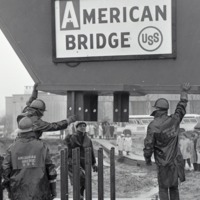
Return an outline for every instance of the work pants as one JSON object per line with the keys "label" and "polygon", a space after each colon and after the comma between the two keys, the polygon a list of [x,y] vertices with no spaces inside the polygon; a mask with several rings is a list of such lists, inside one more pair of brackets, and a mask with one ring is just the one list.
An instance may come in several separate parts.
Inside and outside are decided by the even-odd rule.
{"label": "work pants", "polygon": [[[80,168],[80,200],[83,200],[84,198],[85,184],[85,168],[84,170],[81,166]],[[72,186],[73,184],[73,177],[72,166],[70,165],[68,169],[69,170],[68,172],[71,184]]]}
{"label": "work pants", "polygon": [[193,163],[194,171],[198,171],[198,167],[197,169],[198,164],[197,163]]}
{"label": "work pants", "polygon": [[159,194],[160,200],[180,200],[179,195],[179,193],[178,186],[172,186],[174,187],[166,188],[159,187]]}

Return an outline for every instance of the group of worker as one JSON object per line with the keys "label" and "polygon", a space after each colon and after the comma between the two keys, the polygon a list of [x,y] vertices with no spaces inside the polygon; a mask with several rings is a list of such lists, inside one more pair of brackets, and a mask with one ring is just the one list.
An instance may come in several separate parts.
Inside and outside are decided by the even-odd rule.
{"label": "group of worker", "polygon": [[52,160],[49,148],[45,142],[41,138],[43,132],[63,130],[67,128],[71,123],[75,123],[76,132],[72,135],[68,135],[65,139],[65,144],[68,148],[68,161],[70,180],[73,176],[72,169],[72,149],[76,148],[80,148],[81,155],[80,168],[80,191],[80,199],[84,199],[85,182],[84,148],[90,147],[92,150],[92,167],[94,172],[97,172],[98,168],[96,164],[96,160],[94,154],[92,141],[91,140],[86,133],[86,123],[83,121],[76,121],[76,116],[71,116],[64,120],[58,122],[50,123],[42,120],[46,107],[45,103],[41,100],[37,99],[38,95],[37,84],[35,84],[33,90],[32,95],[28,101],[26,106],[20,115],[17,116],[18,129],[17,130],[18,134],[17,137],[13,143],[7,150],[2,166],[3,172],[3,181],[2,185],[4,189],[7,189],[9,199],[14,200],[31,200],[35,199],[40,200],[52,200],[57,196],[56,189],[56,179],[57,175],[56,168]]}
{"label": "group of worker", "polygon": [[[48,147],[41,138],[43,131],[54,131],[66,129],[71,123],[75,123],[75,133],[68,135],[65,139],[65,144],[68,148],[69,153],[68,155],[69,175],[71,180],[73,178],[72,165],[72,149],[80,147],[80,200],[84,199],[85,181],[84,148],[91,147],[92,151],[92,167],[94,172],[98,172],[98,167],[96,163],[92,142],[86,133],[86,123],[82,121],[76,121],[76,116],[71,116],[64,120],[54,123],[50,123],[46,122],[41,119],[46,109],[45,104],[42,100],[37,99],[38,92],[36,83],[31,97],[22,113],[17,117],[18,127],[18,135],[14,143],[8,149],[3,162],[3,187],[7,189],[10,200],[30,200],[34,199],[41,200],[49,200],[56,197],[56,179],[57,175],[54,163],[52,161]],[[148,125],[146,137],[144,141],[144,156],[147,166],[152,165],[151,159],[153,152],[158,172],[158,178],[159,194],[160,200],[179,200],[179,191],[178,187],[179,183],[185,181],[184,160],[179,147],[179,136],[180,130],[179,126],[181,121],[186,113],[186,108],[188,100],[188,92],[191,88],[189,83],[186,83],[181,86],[181,97],[173,115],[168,115],[169,104],[167,100],[163,98],[158,99],[155,103],[154,110],[150,116],[154,116],[154,120]],[[131,138],[129,133],[127,138]],[[123,139],[123,134],[119,137]],[[127,154],[130,153],[128,149]]]}

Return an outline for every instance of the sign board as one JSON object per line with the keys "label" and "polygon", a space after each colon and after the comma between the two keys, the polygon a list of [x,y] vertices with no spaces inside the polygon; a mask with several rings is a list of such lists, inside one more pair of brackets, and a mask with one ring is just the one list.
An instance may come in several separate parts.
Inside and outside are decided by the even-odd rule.
{"label": "sign board", "polygon": [[157,58],[173,58],[176,56],[175,51],[175,5],[175,1],[169,0],[162,1],[158,0],[90,0],[53,0],[53,42],[54,46],[53,50],[54,60],[56,62],[103,60],[117,60],[134,59]]}
{"label": "sign board", "polygon": [[[168,30],[168,36],[173,31],[169,44],[172,38],[172,54],[163,53],[155,54],[158,50],[151,52],[151,55],[133,55],[113,56],[107,55],[109,51],[101,51],[101,55],[88,55],[88,57],[56,57],[55,38],[55,32],[54,28],[55,22],[55,5],[57,1],[42,0],[19,0],[15,1],[11,0],[0,0],[0,28],[24,65],[33,80],[40,83],[39,90],[41,90],[57,94],[67,94],[68,91],[92,91],[97,92],[103,95],[111,94],[114,92],[130,92],[130,95],[161,94],[170,94],[174,93],[179,94],[180,90],[180,84],[184,82],[190,82],[196,88],[191,92],[200,94],[200,78],[199,80],[200,69],[199,65],[200,61],[200,45],[199,41],[200,31],[199,21],[200,17],[200,0],[195,0],[191,1],[185,0],[178,1],[160,0],[158,5],[162,8],[166,5],[168,20],[172,14],[172,28]],[[158,26],[160,22],[152,22],[154,25],[149,21],[148,26],[156,26],[162,33],[164,39],[164,26],[162,29]],[[131,59],[134,58],[158,58],[176,56],[177,59]],[[106,8],[110,10],[108,0],[106,4],[101,0],[102,8]],[[138,2],[144,2],[144,0],[132,0],[135,6],[139,6]],[[157,0],[147,0],[146,7],[151,3],[158,2]],[[54,57],[57,62],[52,62],[52,49],[55,49]],[[77,59],[77,63],[62,63],[62,61],[71,62],[70,60]],[[73,0],[75,12],[79,1]],[[61,6],[61,16],[64,16],[65,7]],[[81,62],[81,59],[85,60],[98,59],[91,62]],[[81,11],[82,3],[90,0],[81,0],[79,8]],[[169,2],[171,2],[172,10],[168,14]],[[92,30],[95,31],[101,24],[96,24]],[[127,7],[127,0],[123,0],[123,7]],[[117,9],[119,7],[116,2],[120,0],[115,0],[113,3]],[[140,16],[136,9],[138,15],[134,15],[136,18]],[[98,52],[94,48],[92,53]],[[159,15],[159,20],[164,18]],[[146,23],[146,19],[140,23]],[[119,27],[124,23],[118,23]],[[176,39],[173,35],[177,35],[177,41]],[[117,60],[122,58],[128,60]],[[130,24],[135,26],[135,22]],[[67,34],[73,30],[68,30]],[[176,45],[176,55],[174,50]],[[62,1],[66,6],[65,0]],[[121,52],[126,51],[122,48]],[[1,65],[2,69],[6,66]],[[131,31],[136,29],[132,27]],[[54,29],[54,35],[51,34]],[[80,22],[82,20],[80,14]],[[102,28],[102,32],[106,30]],[[98,61],[103,59],[103,62]],[[162,6],[161,2],[164,2]],[[88,10],[90,5],[88,4]]]}

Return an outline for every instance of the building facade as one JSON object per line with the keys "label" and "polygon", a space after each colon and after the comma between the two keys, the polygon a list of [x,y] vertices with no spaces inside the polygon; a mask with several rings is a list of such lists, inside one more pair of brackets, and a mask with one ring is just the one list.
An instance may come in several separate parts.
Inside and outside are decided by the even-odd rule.
{"label": "building facade", "polygon": [[[180,98],[180,95],[168,94],[164,95],[160,94],[156,95],[157,94],[149,94],[151,95],[140,96],[134,97],[136,96],[131,96],[129,102],[129,115],[148,115],[152,112],[154,103],[158,98],[165,98],[169,100],[169,104],[170,106],[169,111],[169,115],[173,113],[178,102]],[[41,92],[38,93],[38,98],[43,100],[46,104],[47,111],[44,114],[43,120],[50,122],[55,122],[61,120],[66,119],[67,115],[67,97],[65,96],[58,95]],[[16,120],[18,114],[19,115],[25,107],[26,103],[30,96],[32,91],[32,87],[26,87],[24,94],[15,94],[11,97],[6,97],[6,129],[8,133],[12,132],[17,128],[17,124]],[[113,96],[98,96],[98,121],[107,120],[111,122],[113,121]],[[200,114],[200,95],[189,95],[189,100],[187,108],[187,114]]]}

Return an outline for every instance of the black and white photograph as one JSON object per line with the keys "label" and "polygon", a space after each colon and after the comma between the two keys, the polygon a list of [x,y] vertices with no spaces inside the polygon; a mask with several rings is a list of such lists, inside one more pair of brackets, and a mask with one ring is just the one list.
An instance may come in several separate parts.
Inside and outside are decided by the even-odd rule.
{"label": "black and white photograph", "polygon": [[200,0],[172,0],[41,0],[0,0],[0,58],[1,62],[0,85],[0,200],[139,200],[200,200],[200,66],[200,31],[199,20]]}

